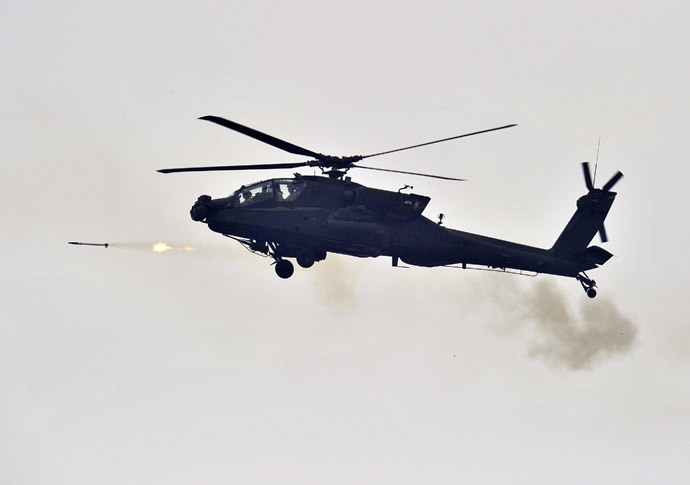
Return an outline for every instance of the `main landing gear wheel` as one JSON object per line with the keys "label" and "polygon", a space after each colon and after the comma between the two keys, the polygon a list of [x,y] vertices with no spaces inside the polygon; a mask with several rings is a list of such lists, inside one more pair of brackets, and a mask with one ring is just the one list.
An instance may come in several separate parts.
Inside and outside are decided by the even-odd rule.
{"label": "main landing gear wheel", "polygon": [[593,288],[589,288],[586,293],[589,298],[595,298],[597,294],[597,291]]}
{"label": "main landing gear wheel", "polygon": [[287,279],[287,278],[291,277],[294,272],[294,267],[292,263],[287,260],[281,259],[276,262],[275,267],[275,271],[278,276],[283,279]]}
{"label": "main landing gear wheel", "polygon": [[310,251],[306,250],[300,253],[297,257],[297,263],[303,268],[309,268],[314,265],[315,259],[314,254]]}

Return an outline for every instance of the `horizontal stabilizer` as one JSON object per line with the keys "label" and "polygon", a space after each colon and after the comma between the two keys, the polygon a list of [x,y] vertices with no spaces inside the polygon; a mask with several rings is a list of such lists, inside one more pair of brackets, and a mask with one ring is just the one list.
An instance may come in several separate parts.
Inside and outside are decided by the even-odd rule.
{"label": "horizontal stabilizer", "polygon": [[594,265],[600,266],[607,262],[613,255],[609,252],[602,248],[597,246],[591,246],[586,249],[578,254],[576,255],[581,258],[585,261]]}

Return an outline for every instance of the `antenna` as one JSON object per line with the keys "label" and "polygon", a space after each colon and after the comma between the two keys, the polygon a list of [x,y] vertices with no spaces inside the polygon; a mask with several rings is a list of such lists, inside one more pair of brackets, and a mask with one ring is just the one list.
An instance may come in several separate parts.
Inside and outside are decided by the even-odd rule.
{"label": "antenna", "polygon": [[594,186],[595,185],[597,170],[599,153],[600,149],[601,135],[599,135],[597,150],[596,158],[595,163],[595,167],[592,185]]}

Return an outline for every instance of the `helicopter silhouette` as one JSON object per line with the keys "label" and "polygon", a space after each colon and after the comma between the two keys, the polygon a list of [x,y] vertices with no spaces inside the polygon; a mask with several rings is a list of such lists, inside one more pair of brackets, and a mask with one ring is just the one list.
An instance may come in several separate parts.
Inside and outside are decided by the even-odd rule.
{"label": "helicopter silhouette", "polygon": [[619,170],[602,188],[595,188],[588,162],[582,163],[587,193],[577,200],[577,209],[551,248],[543,249],[447,228],[442,225],[443,214],[436,223],[421,215],[431,199],[426,196],[403,192],[409,185],[396,192],[367,187],[352,181],[346,174],[350,169],[358,168],[456,181],[465,180],[452,177],[358,165],[365,159],[517,126],[512,124],[372,154],[340,157],[318,153],[215,115],[199,118],[212,122],[293,154],[311,157],[305,162],[172,168],[157,170],[162,173],[286,169],[313,166],[321,170],[322,176],[294,174],[293,178],[274,178],[241,187],[228,197],[214,198],[207,195],[200,196],[189,211],[192,219],[206,224],[210,230],[236,240],[251,251],[274,260],[276,274],[285,280],[294,274],[294,264],[287,258],[294,258],[300,267],[309,268],[316,262],[324,260],[329,252],[359,257],[391,257],[392,265],[399,266],[399,260],[409,265],[426,267],[451,266],[463,268],[539,274],[543,273],[575,278],[591,299],[596,296],[596,282],[585,273],[606,263],[613,255],[599,246],[588,246],[598,232],[603,243],[609,240],[603,224],[617,194],[611,190],[623,175]]}

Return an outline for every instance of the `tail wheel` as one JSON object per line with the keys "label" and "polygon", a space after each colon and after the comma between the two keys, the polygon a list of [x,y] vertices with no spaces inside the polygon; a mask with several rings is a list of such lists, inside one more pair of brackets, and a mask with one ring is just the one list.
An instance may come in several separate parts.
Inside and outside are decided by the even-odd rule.
{"label": "tail wheel", "polygon": [[585,292],[589,298],[595,298],[597,294],[596,288],[596,282],[588,277],[583,271],[582,273],[577,275],[576,278],[581,284]]}
{"label": "tail wheel", "polygon": [[276,262],[275,267],[275,272],[280,278],[285,279],[289,278],[293,275],[294,271],[294,267],[292,263],[287,260],[281,259]]}

